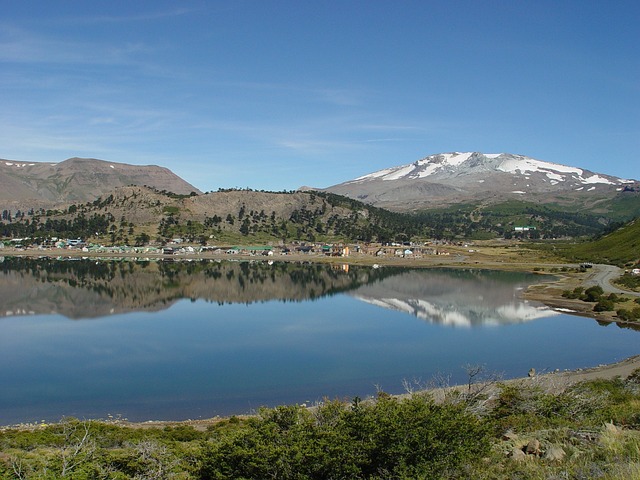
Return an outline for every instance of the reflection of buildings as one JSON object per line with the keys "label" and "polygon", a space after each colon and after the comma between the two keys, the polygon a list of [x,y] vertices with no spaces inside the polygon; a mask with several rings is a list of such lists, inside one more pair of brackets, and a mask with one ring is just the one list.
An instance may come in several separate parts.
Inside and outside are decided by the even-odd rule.
{"label": "reflection of buildings", "polygon": [[523,278],[505,282],[498,272],[474,272],[466,273],[462,271],[426,270],[413,271],[387,278],[374,284],[365,285],[350,293],[354,298],[378,306],[406,313],[431,323],[461,327],[497,325],[520,323],[558,314],[545,306],[517,299],[516,291],[529,283]]}

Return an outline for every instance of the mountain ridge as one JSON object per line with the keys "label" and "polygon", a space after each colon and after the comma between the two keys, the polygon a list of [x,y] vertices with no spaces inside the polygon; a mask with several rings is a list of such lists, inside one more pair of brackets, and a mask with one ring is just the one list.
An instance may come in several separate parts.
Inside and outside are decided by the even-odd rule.
{"label": "mountain ridge", "polygon": [[0,159],[0,204],[13,208],[54,208],[59,205],[80,202],[92,201],[120,187],[130,185],[147,185],[160,190],[164,190],[179,194],[202,193],[198,189],[181,178],[165,167],[154,165],[134,165],[89,158],[73,157],[58,163],[48,162],[28,162]]}
{"label": "mountain ridge", "polygon": [[595,172],[586,169],[538,160],[531,157],[507,153],[485,154],[478,152],[451,152],[431,155],[412,163],[380,170],[321,190],[353,198],[379,207],[397,211],[413,211],[426,208],[443,207],[458,203],[472,202],[488,204],[509,200],[533,199],[541,203],[574,203],[582,205],[589,204],[591,199],[610,198],[623,191],[640,189],[640,182]]}
{"label": "mountain ridge", "polygon": [[[454,153],[429,156],[411,164],[386,169],[340,184],[345,190],[307,188],[286,192],[270,192],[245,189],[220,189],[203,194],[167,169],[155,166],[136,166],[93,159],[72,158],[58,164],[31,163],[0,160],[0,203],[2,211],[0,227],[6,238],[60,236],[109,239],[112,243],[144,243],[150,240],[166,241],[179,237],[205,244],[208,240],[233,244],[241,240],[261,243],[290,238],[302,241],[352,239],[363,241],[406,241],[412,237],[482,239],[495,237],[562,238],[597,234],[618,223],[640,216],[640,182],[510,154]],[[4,185],[28,192],[22,198]],[[42,196],[34,200],[35,192]]]}

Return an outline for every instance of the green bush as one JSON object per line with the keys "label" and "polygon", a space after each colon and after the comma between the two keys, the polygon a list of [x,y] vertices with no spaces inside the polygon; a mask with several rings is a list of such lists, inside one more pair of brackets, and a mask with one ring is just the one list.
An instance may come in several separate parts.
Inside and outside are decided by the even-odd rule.
{"label": "green bush", "polygon": [[584,287],[577,287],[572,291],[567,290],[562,293],[563,297],[571,299],[577,299],[581,297],[584,291]]}
{"label": "green bush", "polygon": [[617,284],[632,290],[636,290],[640,288],[640,275],[634,275],[627,273],[617,279],[615,282]]}
{"label": "green bush", "polygon": [[585,301],[590,302],[595,302],[599,301],[604,292],[601,286],[593,286],[588,288],[584,292],[584,294],[581,298]]}
{"label": "green bush", "polygon": [[640,320],[640,307],[637,307],[632,310],[624,309],[619,309],[616,313],[619,318],[624,321],[636,321]]}
{"label": "green bush", "polygon": [[391,478],[439,477],[443,472],[450,472],[478,459],[489,451],[488,430],[484,423],[466,412],[461,405],[436,405],[429,397],[416,395],[403,401],[382,394],[377,401],[365,404],[356,400],[350,408],[334,403],[322,406],[313,414],[299,407],[283,407],[262,411],[259,417],[248,422],[247,429],[234,436],[208,444],[201,463],[200,478],[214,479],[233,478],[272,478],[327,479],[376,478],[380,475]]}
{"label": "green bush", "polygon": [[594,307],[593,310],[596,312],[613,311],[615,308],[614,302],[608,299],[602,299],[602,297]]}

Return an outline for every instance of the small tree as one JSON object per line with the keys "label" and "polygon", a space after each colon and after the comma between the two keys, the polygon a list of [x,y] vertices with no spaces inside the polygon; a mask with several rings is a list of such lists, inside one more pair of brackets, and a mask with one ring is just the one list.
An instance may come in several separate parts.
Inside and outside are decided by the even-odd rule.
{"label": "small tree", "polygon": [[614,302],[608,299],[603,299],[601,298],[596,305],[595,305],[593,310],[596,312],[611,311],[613,311],[615,308]]}
{"label": "small tree", "polygon": [[586,289],[582,298],[584,301],[591,302],[598,302],[603,294],[604,292],[601,286],[593,286]]}

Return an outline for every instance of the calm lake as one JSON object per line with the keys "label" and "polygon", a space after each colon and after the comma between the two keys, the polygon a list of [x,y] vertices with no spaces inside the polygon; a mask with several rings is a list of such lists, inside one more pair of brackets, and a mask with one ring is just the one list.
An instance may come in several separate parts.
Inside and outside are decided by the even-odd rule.
{"label": "calm lake", "polygon": [[517,293],[540,277],[521,273],[467,270],[346,267],[280,262],[173,262],[28,259],[8,256],[0,261],[0,424],[58,420],[62,417],[107,418],[110,414],[133,420],[202,418],[251,412],[264,405],[318,402],[324,398],[345,398],[373,396],[378,388],[393,394],[403,392],[403,380],[427,384],[436,377],[448,376],[452,384],[466,381],[465,365],[484,365],[487,371],[508,377],[525,376],[530,368],[540,371],[589,367],[639,354],[640,332],[597,324],[594,320],[557,313],[543,306],[520,300]]}

